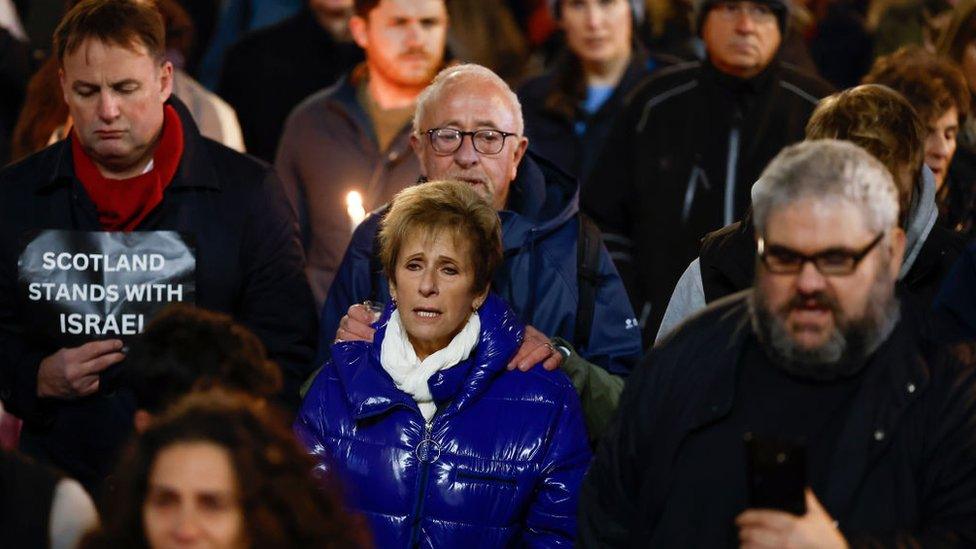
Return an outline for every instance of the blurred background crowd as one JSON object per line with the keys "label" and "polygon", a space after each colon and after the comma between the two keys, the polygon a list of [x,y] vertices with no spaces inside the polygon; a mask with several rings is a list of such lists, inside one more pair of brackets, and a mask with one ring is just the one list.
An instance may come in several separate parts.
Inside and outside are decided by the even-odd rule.
{"label": "blurred background crowd", "polygon": [[[892,346],[929,337],[935,325],[957,342],[976,337],[972,239],[976,230],[976,0],[43,0],[0,0],[0,257],[0,403],[0,533],[18,524],[16,543],[61,547],[170,546],[270,547],[451,546],[464,538],[492,546],[607,546],[646,534],[626,529],[653,515],[658,543],[715,541],[762,547],[755,539],[782,534],[774,517],[752,517],[735,495],[714,529],[681,527],[694,488],[633,498],[635,462],[689,463],[673,473],[693,487],[715,447],[668,443],[703,431],[659,432],[692,416],[733,421],[723,440],[744,421],[803,433],[813,450],[804,519],[817,526],[812,547],[846,547],[844,536],[906,527],[867,545],[976,544],[976,384],[970,355],[964,373],[935,369],[932,391],[915,393],[925,376],[879,381],[867,364],[909,359]],[[21,233],[48,228],[96,231],[197,230],[197,309],[176,307],[158,315],[142,337],[66,347],[32,333],[15,294]],[[930,427],[940,449],[918,458],[891,450],[867,469],[869,489],[850,508],[837,505],[845,462],[827,462],[835,445],[899,437],[900,444],[928,449]],[[732,381],[665,380],[694,398],[667,391],[646,365],[693,365],[706,376],[726,358],[712,342],[743,342],[728,320],[734,316],[755,329],[734,357],[757,369]],[[768,334],[762,328],[794,312],[831,315],[828,331],[850,344],[833,355],[804,353],[804,331]],[[800,230],[804,209],[767,249],[777,208],[790,208],[818,201],[849,200],[836,232]],[[762,298],[775,300],[782,275],[798,279],[781,310],[762,300],[703,325],[696,314],[729,306],[723,298],[758,283]],[[706,387],[735,388],[743,395],[782,397],[790,414],[745,409],[697,398]],[[900,404],[861,395],[883,385],[925,400],[909,429],[880,428],[901,418]],[[890,309],[896,298],[927,312],[939,306],[954,322],[917,327]],[[420,278],[430,251],[463,259]],[[911,498],[885,498],[888,485],[919,487]],[[917,364],[949,360],[920,342]],[[161,59],[155,59],[153,18],[163,16]],[[841,430],[842,418],[869,417],[880,423]],[[114,69],[147,77],[102,82]],[[782,150],[801,140],[844,139],[862,148],[818,141]],[[435,318],[453,321],[446,335],[424,323]],[[837,188],[814,177],[820,158]],[[675,511],[661,512],[648,498],[672,499]],[[834,411],[821,421],[804,419],[819,407]],[[117,179],[149,190],[126,195]],[[843,179],[860,168],[871,185]],[[117,132],[145,140],[126,149]],[[166,92],[145,99],[145,81]],[[694,343],[706,329],[729,332]],[[845,457],[875,455],[859,445]]]}

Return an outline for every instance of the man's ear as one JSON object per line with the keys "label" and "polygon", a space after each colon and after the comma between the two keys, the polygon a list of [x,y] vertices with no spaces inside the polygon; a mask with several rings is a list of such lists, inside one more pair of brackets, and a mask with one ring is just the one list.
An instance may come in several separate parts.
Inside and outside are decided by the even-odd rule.
{"label": "man's ear", "polygon": [[517,171],[521,161],[526,153],[529,139],[523,136],[519,138],[518,145],[513,153],[513,161],[511,170],[509,176],[509,181],[514,181],[517,175]]}
{"label": "man's ear", "polygon": [[[423,144],[422,140],[415,132],[411,132],[409,139],[410,145],[413,151],[417,158],[420,162],[421,166],[422,173],[424,169],[423,164]],[[421,174],[426,175],[425,172]]]}
{"label": "man's ear", "polygon": [[160,81],[161,87],[160,92],[161,102],[165,103],[170,97],[173,91],[174,77],[174,67],[170,61],[165,61],[160,68]]}
{"label": "man's ear", "polygon": [[351,36],[357,45],[364,50],[368,48],[369,43],[367,30],[368,22],[365,18],[357,15],[351,17],[348,24]]}
{"label": "man's ear", "polygon": [[68,100],[68,87],[65,73],[63,68],[58,68],[58,75],[62,91],[62,95],[64,100],[66,104],[70,104]]}
{"label": "man's ear", "polygon": [[136,433],[141,434],[145,432],[151,425],[154,419],[154,416],[146,410],[141,408],[136,410],[133,419],[134,428]]}

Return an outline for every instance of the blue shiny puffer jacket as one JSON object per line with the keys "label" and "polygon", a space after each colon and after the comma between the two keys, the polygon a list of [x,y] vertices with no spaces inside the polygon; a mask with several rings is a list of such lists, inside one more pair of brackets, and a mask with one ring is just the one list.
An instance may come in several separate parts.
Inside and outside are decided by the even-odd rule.
{"label": "blue shiny puffer jacket", "polygon": [[504,368],[521,343],[524,329],[505,302],[491,294],[479,311],[481,323],[480,341],[468,360],[433,375],[428,383],[439,409],[427,424],[414,400],[396,387],[378,361],[390,307],[378,324],[374,342],[342,342],[332,348],[333,361],[325,366],[306,395],[294,430],[327,471],[331,466],[345,488],[349,506],[365,515],[371,526],[377,548],[421,547],[462,548],[518,546],[539,547],[570,547],[575,536],[578,489],[591,457],[577,394],[564,374],[537,367],[528,372],[509,371]]}

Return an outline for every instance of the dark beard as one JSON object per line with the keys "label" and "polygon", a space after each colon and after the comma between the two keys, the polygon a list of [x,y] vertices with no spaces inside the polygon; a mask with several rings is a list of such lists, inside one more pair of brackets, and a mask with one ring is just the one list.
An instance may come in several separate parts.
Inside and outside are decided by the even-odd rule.
{"label": "dark beard", "polygon": [[[788,373],[802,378],[823,381],[835,380],[855,375],[864,367],[868,358],[889,336],[900,317],[899,303],[892,291],[893,286],[886,269],[882,269],[873,284],[864,316],[856,319],[846,319],[838,303],[829,295],[822,293],[804,297],[796,296],[779,312],[771,311],[757,283],[749,301],[753,329],[766,353],[773,363]],[[816,300],[819,305],[827,307],[832,311],[835,321],[835,326],[827,341],[817,348],[809,349],[799,347],[794,341],[786,327],[784,319],[791,309],[810,299]]]}

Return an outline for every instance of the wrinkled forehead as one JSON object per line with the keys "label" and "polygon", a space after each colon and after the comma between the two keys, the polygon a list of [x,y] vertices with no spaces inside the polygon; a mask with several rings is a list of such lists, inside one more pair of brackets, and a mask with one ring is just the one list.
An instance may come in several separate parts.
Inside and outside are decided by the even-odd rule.
{"label": "wrinkled forehead", "polygon": [[423,127],[439,127],[453,125],[466,129],[489,127],[512,132],[516,131],[517,108],[510,100],[509,95],[499,88],[497,84],[487,81],[469,78],[469,79],[446,83],[440,93],[432,97],[421,122]]}
{"label": "wrinkled forehead", "polygon": [[420,222],[414,222],[405,231],[399,252],[399,259],[418,253],[435,256],[443,256],[462,261],[470,259],[471,244],[468,237],[463,228],[457,225],[448,225],[436,223]]}
{"label": "wrinkled forehead", "polygon": [[83,69],[93,68],[110,69],[116,72],[137,67],[157,66],[159,62],[150,53],[147,47],[138,39],[128,42],[118,42],[111,40],[105,40],[95,37],[90,37],[81,42],[73,49],[65,51],[65,57],[61,63],[61,68],[67,72],[71,69]]}
{"label": "wrinkled forehead", "polygon": [[811,197],[807,196],[775,206],[769,213],[765,233],[761,236],[770,244],[786,246],[799,251],[815,251],[830,248],[856,248],[862,246],[875,235],[870,231],[865,214],[853,201],[843,197]]}

